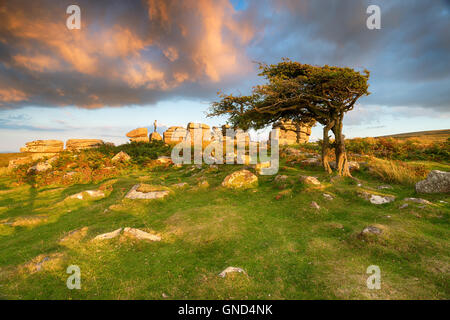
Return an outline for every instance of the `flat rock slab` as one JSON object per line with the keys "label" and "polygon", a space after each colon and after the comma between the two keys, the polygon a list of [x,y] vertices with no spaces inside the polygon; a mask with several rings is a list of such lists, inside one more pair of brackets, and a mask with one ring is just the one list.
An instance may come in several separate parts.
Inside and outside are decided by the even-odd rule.
{"label": "flat rock slab", "polygon": [[100,190],[87,190],[70,196],[66,199],[73,199],[84,200],[90,197],[93,198],[103,198],[106,196],[104,192]]}
{"label": "flat rock slab", "polygon": [[142,240],[157,241],[161,241],[161,237],[138,229],[126,227],[126,228],[123,229],[124,233],[124,234],[129,235],[137,239]]}
{"label": "flat rock slab", "polygon": [[131,190],[129,191],[125,197],[125,198],[130,199],[145,199],[149,200],[154,199],[159,199],[164,198],[169,195],[170,191],[168,190],[158,190],[147,192],[141,192],[136,190],[142,185],[138,184],[134,186],[133,186]]}
{"label": "flat rock slab", "polygon": [[246,273],[243,269],[236,267],[230,267],[232,266],[228,267],[219,274],[220,277],[224,278],[229,273],[242,273],[246,274]]}
{"label": "flat rock slab", "polygon": [[93,240],[102,240],[111,239],[119,236],[121,233],[123,229],[124,228],[120,228],[118,229],[108,233],[101,234],[95,237]]}
{"label": "flat rock slab", "polygon": [[373,205],[374,204],[378,205],[392,202],[395,200],[395,196],[385,195],[386,196],[380,195],[372,194],[365,191],[361,191],[363,192],[360,192],[360,196],[366,200],[370,201]]}

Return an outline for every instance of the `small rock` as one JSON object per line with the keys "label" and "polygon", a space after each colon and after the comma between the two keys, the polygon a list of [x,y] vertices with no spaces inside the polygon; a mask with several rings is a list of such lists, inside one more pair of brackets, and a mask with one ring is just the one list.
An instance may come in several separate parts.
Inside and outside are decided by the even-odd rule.
{"label": "small rock", "polygon": [[258,182],[258,177],[249,171],[244,169],[245,170],[242,170],[236,171],[227,176],[226,177],[222,183],[222,187],[223,186],[228,188],[237,189],[251,188],[256,186]]}
{"label": "small rock", "polygon": [[303,183],[315,185],[319,185],[321,184],[319,180],[315,177],[309,176],[301,176],[300,179]]}
{"label": "small rock", "polygon": [[198,183],[198,187],[203,188],[209,188],[210,185],[209,185],[208,181],[204,180],[205,181],[202,181]]}
{"label": "small rock", "polygon": [[369,201],[373,204],[374,204],[378,205],[392,202],[396,199],[395,198],[394,196],[382,196],[374,194],[371,194],[365,191],[361,191],[363,192],[360,192],[360,196],[365,199]]}
{"label": "small rock", "polygon": [[105,197],[105,193],[103,191],[99,190],[87,190],[70,196],[66,199],[72,199],[85,200],[86,198],[86,196],[88,196],[92,198],[101,198]]}
{"label": "small rock", "polygon": [[404,209],[408,207],[409,205],[406,203],[402,205],[398,208],[400,209]]}
{"label": "small rock", "polygon": [[95,237],[93,240],[100,240],[111,239],[116,237],[120,235],[123,229],[121,228],[118,229],[108,233],[101,234]]}
{"label": "small rock", "polygon": [[328,201],[334,200],[333,196],[332,196],[329,194],[324,193],[323,196],[325,199],[330,200]]}
{"label": "small rock", "polygon": [[374,226],[369,226],[365,228],[364,228],[361,233],[361,234],[365,235],[363,234],[374,234],[378,235],[382,233],[382,231],[381,229]]}
{"label": "small rock", "polygon": [[230,267],[232,266],[228,267],[219,274],[219,276],[223,278],[229,273],[242,273],[246,274],[246,273],[243,269],[236,267]]}
{"label": "small rock", "polygon": [[146,185],[138,184],[134,186],[133,186],[131,190],[129,191],[125,197],[125,198],[130,199],[159,199],[164,198],[170,194],[170,190],[165,190],[162,187],[159,191],[157,186],[153,187],[147,192],[139,191],[137,190],[141,188]]}
{"label": "small rock", "polygon": [[319,210],[320,208],[320,206],[314,201],[312,201],[310,205],[312,208]]}
{"label": "small rock", "polygon": [[429,205],[433,204],[429,201],[421,198],[405,198],[404,201],[413,202],[421,204]]}
{"label": "small rock", "polygon": [[277,175],[274,180],[277,183],[281,183],[286,181],[288,177],[289,176],[283,175]]}
{"label": "small rock", "polygon": [[393,189],[392,186],[388,185],[382,185],[377,188],[377,189],[381,190],[386,189]]}
{"label": "small rock", "polygon": [[164,293],[162,293],[162,297],[165,298],[169,298],[167,297],[169,296]]}

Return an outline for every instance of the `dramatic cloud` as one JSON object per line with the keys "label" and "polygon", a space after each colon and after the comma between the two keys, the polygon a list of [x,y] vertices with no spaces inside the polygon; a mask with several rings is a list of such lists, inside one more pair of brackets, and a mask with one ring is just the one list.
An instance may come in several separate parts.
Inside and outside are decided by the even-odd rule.
{"label": "dramatic cloud", "polygon": [[[243,1],[215,0],[173,0],[91,1],[83,0],[76,2],[81,8],[81,30],[67,30],[66,23],[68,3],[54,0],[8,0],[0,2],[0,108],[14,108],[26,106],[76,106],[86,108],[98,108],[106,106],[146,105],[172,98],[188,98],[213,99],[217,89],[246,92],[257,81],[254,61],[277,62],[284,56],[305,63],[347,66],[371,71],[370,88],[372,95],[362,100],[361,104],[429,108],[448,115],[450,108],[450,35],[449,2],[442,0],[427,2],[415,0],[382,1],[326,0],[265,0]],[[381,30],[369,30],[366,26],[368,4],[378,4],[381,8]]]}

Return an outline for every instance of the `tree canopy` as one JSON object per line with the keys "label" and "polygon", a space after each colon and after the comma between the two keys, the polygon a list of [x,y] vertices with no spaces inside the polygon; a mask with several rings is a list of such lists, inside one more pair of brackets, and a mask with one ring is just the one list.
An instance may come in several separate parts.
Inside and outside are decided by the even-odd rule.
{"label": "tree canopy", "polygon": [[322,158],[325,169],[331,173],[331,169],[328,163],[329,131],[333,131],[335,138],[335,149],[338,174],[349,175],[344,140],[342,133],[343,119],[345,113],[353,109],[358,99],[363,96],[369,94],[368,87],[369,71],[358,72],[351,68],[330,66],[314,66],[292,61],[284,58],[280,63],[270,65],[259,63],[260,75],[266,79],[267,83],[253,87],[252,94],[245,96],[236,96],[219,93],[220,101],[213,102],[210,109],[209,116],[228,115],[228,122],[235,127],[260,129],[281,119],[287,119],[302,123],[312,123],[316,121],[324,126]]}

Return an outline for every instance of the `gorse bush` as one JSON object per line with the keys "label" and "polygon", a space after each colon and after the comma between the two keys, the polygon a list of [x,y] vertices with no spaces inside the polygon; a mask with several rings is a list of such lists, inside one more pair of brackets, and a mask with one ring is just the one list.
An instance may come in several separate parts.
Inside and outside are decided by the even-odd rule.
{"label": "gorse bush", "polygon": [[346,147],[349,152],[368,155],[383,158],[397,160],[422,160],[435,161],[450,162],[450,139],[443,142],[437,142],[430,144],[424,144],[416,140],[410,140],[402,141],[392,138],[355,138],[346,141]]}
{"label": "gorse bush", "polygon": [[132,161],[138,164],[143,164],[148,161],[156,159],[160,156],[166,155],[170,155],[171,147],[165,144],[161,141],[153,141],[149,143],[141,142],[133,142],[117,146],[105,144],[96,149],[95,150],[109,157],[112,157],[119,152],[122,151],[128,154],[132,159]]}

